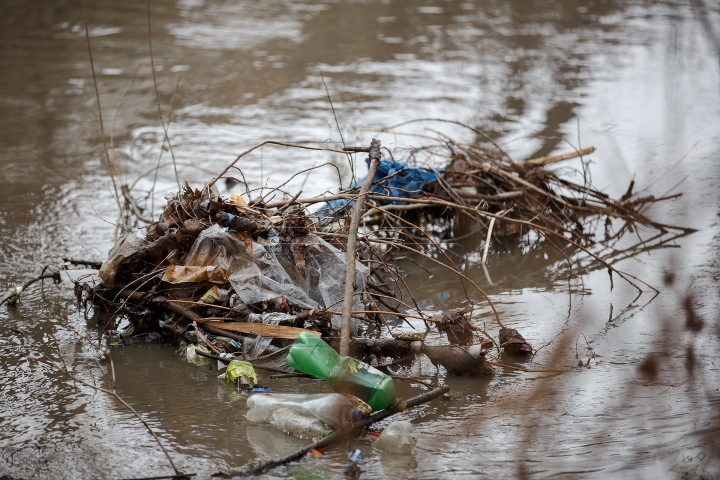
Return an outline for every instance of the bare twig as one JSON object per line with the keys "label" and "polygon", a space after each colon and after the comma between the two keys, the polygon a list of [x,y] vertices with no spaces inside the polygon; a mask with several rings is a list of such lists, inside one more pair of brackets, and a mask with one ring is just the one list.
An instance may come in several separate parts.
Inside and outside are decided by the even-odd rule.
{"label": "bare twig", "polygon": [[151,23],[151,17],[150,6],[151,0],[148,0],[147,5],[148,29],[148,42],[154,90],[159,117],[164,134],[164,141],[166,141],[172,157],[175,176],[177,181],[178,191],[180,191],[181,187],[175,158],[171,143],[168,134],[168,129],[163,118],[157,83],[152,46]]}

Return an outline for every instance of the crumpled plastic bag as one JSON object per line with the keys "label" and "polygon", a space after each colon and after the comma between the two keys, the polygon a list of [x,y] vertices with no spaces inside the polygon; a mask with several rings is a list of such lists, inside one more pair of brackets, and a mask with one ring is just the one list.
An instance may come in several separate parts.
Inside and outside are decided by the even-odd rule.
{"label": "crumpled plastic bag", "polygon": [[252,241],[252,262],[255,268],[249,267],[233,270],[229,276],[230,282],[241,301],[247,304],[252,304],[270,300],[283,296],[290,302],[309,307],[316,307],[317,303],[308,296],[308,285],[294,264],[283,254],[278,233],[274,230],[269,233],[267,242],[263,245]]}
{"label": "crumpled plastic bag", "polygon": [[210,354],[212,353],[208,347],[192,344],[191,344],[186,347],[186,359],[197,366],[202,366],[207,365],[211,363],[210,359],[197,354],[196,351],[197,350]]}
{"label": "crumpled plastic bag", "polygon": [[236,360],[233,360],[227,365],[226,372],[217,378],[224,378],[226,382],[233,383],[243,375],[252,380],[253,384],[257,384],[258,382],[253,366],[248,362]]}
{"label": "crumpled plastic bag", "polygon": [[[267,312],[260,314],[250,314],[248,317],[248,322],[253,323],[261,323],[277,325],[288,325],[295,322],[297,316],[279,312]],[[247,337],[243,345],[243,353],[250,358],[256,358],[262,355],[267,349],[273,339],[272,337],[267,337],[259,335],[254,338]]]}

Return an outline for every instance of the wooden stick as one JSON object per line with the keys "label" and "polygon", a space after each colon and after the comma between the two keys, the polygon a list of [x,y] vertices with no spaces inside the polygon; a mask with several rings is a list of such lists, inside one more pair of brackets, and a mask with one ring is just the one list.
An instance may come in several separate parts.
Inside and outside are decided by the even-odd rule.
{"label": "wooden stick", "polygon": [[486,261],[489,248],[493,229],[496,218],[492,217],[490,221],[487,234],[486,242],[483,255],[482,258],[482,264],[486,266]]}
{"label": "wooden stick", "polygon": [[380,142],[375,139],[372,139],[369,156],[370,160],[370,165],[367,176],[359,192],[359,197],[356,201],[353,211],[349,228],[346,252],[346,271],[341,333],[339,352],[340,356],[347,356],[349,353],[349,342],[351,326],[351,316],[352,304],[354,293],[354,285],[356,269],[355,266],[355,254],[358,228],[363,211],[366,195],[372,183],[381,157]]}
{"label": "wooden stick", "polygon": [[307,329],[294,327],[270,324],[260,323],[228,322],[223,322],[211,321],[203,319],[197,319],[197,323],[204,325],[209,325],[218,328],[231,331],[246,333],[276,338],[291,339],[297,339],[300,333],[306,332],[320,337],[320,332],[312,331]]}
{"label": "wooden stick", "polygon": [[[201,322],[204,320],[200,315],[186,308],[167,301],[158,304],[158,305],[168,310],[172,311],[188,318],[189,320]],[[130,299],[141,303],[146,292],[134,291],[127,289],[121,291],[118,295],[121,297]]]}
{"label": "wooden stick", "polygon": [[534,166],[542,166],[561,161],[574,158],[592,153],[595,151],[595,147],[592,146],[590,147],[573,152],[559,155],[542,157],[537,158],[525,161],[525,163]]}

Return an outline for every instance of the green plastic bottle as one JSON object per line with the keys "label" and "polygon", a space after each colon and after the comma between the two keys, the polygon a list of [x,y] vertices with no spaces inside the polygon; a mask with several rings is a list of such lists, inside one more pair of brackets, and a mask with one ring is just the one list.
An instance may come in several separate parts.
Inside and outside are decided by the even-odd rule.
{"label": "green plastic bottle", "polygon": [[299,335],[296,343],[291,347],[286,360],[289,365],[302,372],[320,378],[326,379],[331,387],[339,393],[351,394],[363,400],[374,410],[380,410],[393,406],[397,403],[394,384],[392,378],[384,374],[371,366],[350,357],[342,357],[328,344],[313,334],[304,332]]}

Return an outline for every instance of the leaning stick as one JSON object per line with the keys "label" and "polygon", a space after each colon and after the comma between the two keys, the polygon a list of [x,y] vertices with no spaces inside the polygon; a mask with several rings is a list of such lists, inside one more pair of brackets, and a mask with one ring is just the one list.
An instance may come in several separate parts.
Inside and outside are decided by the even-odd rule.
{"label": "leaning stick", "polygon": [[145,419],[128,403],[117,393],[115,388],[114,369],[111,358],[108,353],[108,358],[110,359],[113,373],[113,381],[112,390],[107,389],[97,386],[77,377],[70,373],[65,362],[61,359],[62,365],[52,360],[37,347],[37,343],[33,341],[23,332],[13,328],[14,333],[23,336],[28,344],[35,348],[35,350],[42,358],[37,359],[37,361],[52,368],[68,377],[74,381],[92,389],[102,392],[115,398],[129,410],[133,413],[138,420],[145,426],[165,455],[167,459],[177,476],[193,476],[194,474],[185,475],[178,469],[157,435]]}
{"label": "leaning stick", "polygon": [[355,266],[355,254],[358,228],[363,211],[366,195],[373,181],[377,167],[381,158],[380,142],[372,138],[369,156],[370,160],[370,164],[367,176],[360,190],[359,195],[354,207],[349,228],[346,252],[346,272],[342,319],[341,336],[339,350],[340,356],[347,356],[349,353],[349,342],[351,326],[351,317],[352,303],[354,294]]}

